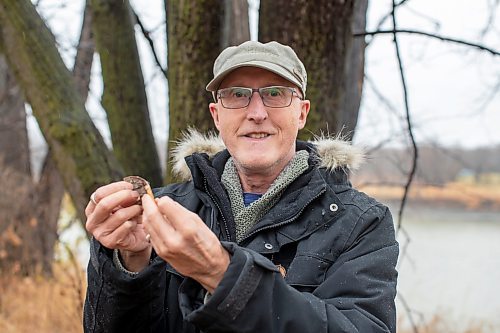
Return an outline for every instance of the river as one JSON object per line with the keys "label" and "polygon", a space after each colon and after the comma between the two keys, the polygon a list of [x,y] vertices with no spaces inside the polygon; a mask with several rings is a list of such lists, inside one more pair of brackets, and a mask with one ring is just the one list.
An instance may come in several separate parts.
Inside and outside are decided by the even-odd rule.
{"label": "river", "polygon": [[[433,209],[410,207],[406,211],[403,221],[403,231],[398,232],[398,238],[402,251],[398,265],[399,274],[398,287],[398,315],[403,324],[408,324],[408,314],[405,303],[410,310],[415,323],[429,322],[436,314],[451,327],[450,332],[463,332],[465,327],[483,325],[483,331],[500,333],[500,212],[484,212],[437,208]],[[393,209],[393,214],[396,215],[397,211]],[[405,234],[409,236],[409,243]]]}

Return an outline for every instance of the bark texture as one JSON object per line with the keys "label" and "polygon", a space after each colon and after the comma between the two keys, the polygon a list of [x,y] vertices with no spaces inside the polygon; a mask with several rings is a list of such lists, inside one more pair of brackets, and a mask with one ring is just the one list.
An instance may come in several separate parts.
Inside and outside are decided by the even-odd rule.
{"label": "bark texture", "polygon": [[250,40],[250,34],[248,10],[248,0],[224,0],[224,10],[222,30],[222,38],[221,45],[223,49],[229,46],[238,45],[246,41]]}
{"label": "bark texture", "polygon": [[73,76],[78,90],[81,96],[83,101],[87,100],[89,88],[91,70],[95,49],[95,45],[92,28],[93,15],[90,4],[90,0],[87,0],[83,16],[83,21],[73,69]]}
{"label": "bark texture", "polygon": [[36,11],[32,3],[27,0],[1,0],[0,5],[0,18],[1,34],[8,63],[32,108],[36,118],[51,150],[56,166],[63,178],[65,186],[71,196],[81,220],[85,221],[84,210],[90,195],[98,186],[121,178],[123,174],[121,167],[108,149],[84,108],[84,104],[69,71],[65,66],[55,46],[54,38]]}
{"label": "bark texture", "polygon": [[[346,139],[352,140],[357,123],[363,88],[364,78],[365,56],[366,42],[364,37],[358,37],[353,40],[350,48],[347,50],[346,61],[346,77],[344,89],[345,89],[343,104],[339,107],[340,113],[339,126],[337,126],[337,131],[341,130]],[[366,17],[368,5],[368,0],[356,0],[354,6],[353,32],[357,33],[366,31]]]}
{"label": "bark texture", "polygon": [[29,189],[31,182],[31,175],[29,147],[26,125],[26,115],[24,105],[24,100],[21,90],[8,66],[4,56],[0,54],[0,185],[0,274],[15,271],[20,272],[25,270],[30,265],[23,265],[23,236],[26,232],[22,229],[31,229],[26,225],[29,215],[26,211],[26,205],[31,203]]}
{"label": "bark texture", "polygon": [[[54,247],[58,236],[57,227],[64,190],[64,184],[49,149],[44,162],[39,181],[35,182],[33,175],[29,169],[29,144],[26,129],[26,116],[24,106],[24,99],[16,82],[3,58],[0,64],[0,111],[0,123],[4,124],[5,130],[0,129],[0,152],[7,153],[4,159],[0,158],[2,184],[10,185],[0,187],[4,204],[8,203],[7,207],[3,210],[1,222],[2,228],[6,233],[0,232],[0,270],[25,275],[43,274],[47,276],[52,275],[52,264],[54,256]],[[83,99],[87,99],[88,87],[94,50],[91,31],[91,15],[88,4],[85,9],[81,33],[73,70],[73,76]],[[2,143],[10,142],[12,147],[1,147]],[[16,100],[15,106],[9,101]]]}
{"label": "bark texture", "polygon": [[104,86],[102,102],[107,114],[115,155],[128,175],[138,175],[149,180],[153,186],[160,186],[162,182],[162,175],[161,168],[152,131],[144,83],[134,31],[134,23],[131,9],[128,0],[91,0],[93,15],[93,22],[96,44],[100,56]]}
{"label": "bark texture", "polygon": [[[181,132],[190,126],[194,126],[202,131],[213,130],[214,126],[207,106],[212,100],[211,94],[205,91],[206,84],[213,78],[213,64],[221,49],[221,16],[223,12],[224,1],[214,0],[199,1],[195,0],[186,0],[184,1],[170,1],[166,4],[168,28],[168,71],[169,93],[169,144],[179,139]],[[167,182],[176,181],[171,177],[171,163],[167,163]]]}
{"label": "bark texture", "polygon": [[301,131],[300,138],[309,139],[312,133],[333,133],[342,128],[342,116],[345,100],[345,91],[348,60],[353,41],[352,30],[354,15],[354,0],[320,0],[316,1],[300,0],[262,0],[260,3],[259,40],[263,42],[274,40],[291,46],[302,60],[308,73],[307,98],[311,100],[312,105],[305,130]]}

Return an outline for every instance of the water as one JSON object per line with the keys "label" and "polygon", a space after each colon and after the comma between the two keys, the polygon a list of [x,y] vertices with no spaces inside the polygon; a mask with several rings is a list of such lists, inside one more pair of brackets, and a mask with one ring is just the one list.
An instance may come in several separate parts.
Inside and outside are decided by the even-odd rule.
{"label": "water", "polygon": [[[434,315],[438,315],[447,322],[461,328],[480,323],[493,327],[493,331],[500,332],[500,212],[472,212],[449,209],[435,209],[409,208],[402,224],[410,239],[409,244],[401,231],[398,236],[402,249],[407,244],[406,255],[400,256],[399,267],[398,291],[411,309],[414,321],[418,323],[430,320]],[[408,314],[399,298],[398,303],[398,316],[407,319]],[[397,210],[393,210],[395,216]]]}

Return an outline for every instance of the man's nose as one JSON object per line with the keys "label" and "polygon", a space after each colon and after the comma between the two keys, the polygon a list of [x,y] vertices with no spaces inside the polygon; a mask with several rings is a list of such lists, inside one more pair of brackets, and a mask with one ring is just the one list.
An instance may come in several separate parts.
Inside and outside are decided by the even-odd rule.
{"label": "man's nose", "polygon": [[247,118],[258,122],[262,121],[266,119],[268,115],[267,110],[259,93],[259,92],[255,91],[252,95],[252,97],[250,103],[247,108]]}

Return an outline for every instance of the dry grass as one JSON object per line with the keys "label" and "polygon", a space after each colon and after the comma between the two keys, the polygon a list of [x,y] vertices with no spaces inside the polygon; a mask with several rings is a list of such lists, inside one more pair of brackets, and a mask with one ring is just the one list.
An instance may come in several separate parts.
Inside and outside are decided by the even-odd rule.
{"label": "dry grass", "polygon": [[[442,187],[434,186],[413,184],[409,193],[409,198],[412,202],[446,206],[447,205],[456,206],[460,206],[466,209],[483,209],[500,210],[500,186],[496,185],[482,185],[456,182],[448,184]],[[403,188],[398,186],[362,186],[361,190],[381,200],[400,200],[403,194]]]}
{"label": "dry grass", "polygon": [[82,310],[85,288],[84,271],[69,263],[65,264],[57,263],[54,267],[54,277],[46,278],[41,276],[24,278],[4,275],[0,276],[0,332],[7,333],[49,333],[66,332],[64,333],[82,332]]}
{"label": "dry grass", "polygon": [[[55,273],[53,278],[25,278],[1,276],[0,281],[0,332],[5,333],[63,333],[82,333],[82,309],[85,287],[84,271],[76,270],[74,265],[58,263],[54,268]],[[494,332],[484,324],[473,324],[464,328],[456,329],[456,323],[451,323],[445,320],[443,316],[437,315],[428,322],[418,326],[416,331],[412,328],[401,328],[401,323],[398,324],[398,333],[479,333]]]}
{"label": "dry grass", "polygon": [[403,325],[399,321],[397,333],[466,333],[480,333],[499,332],[491,326],[485,323],[471,323],[467,325],[460,324],[454,321],[445,320],[443,315],[436,315],[427,322],[416,327],[409,327],[409,325]]}

